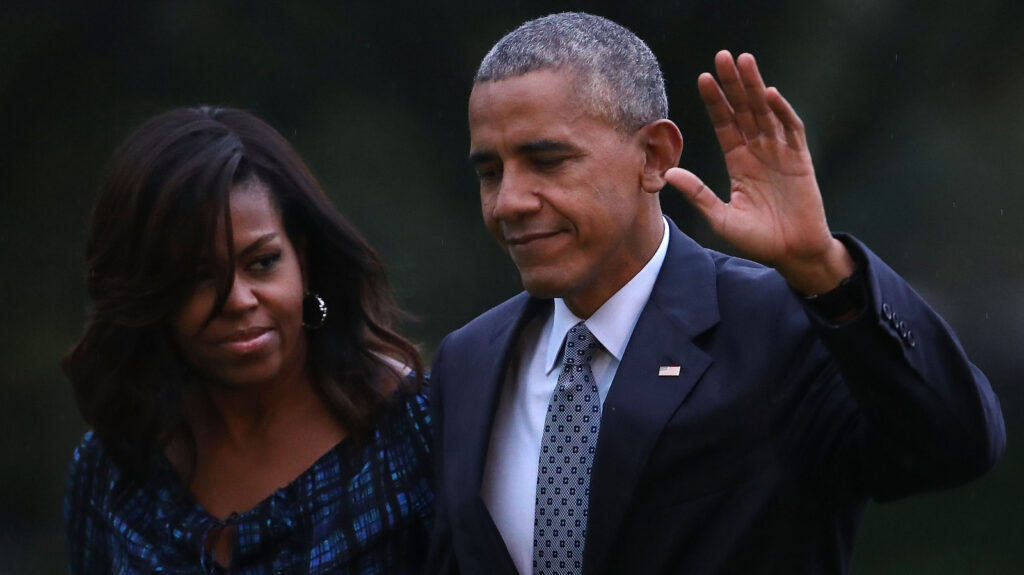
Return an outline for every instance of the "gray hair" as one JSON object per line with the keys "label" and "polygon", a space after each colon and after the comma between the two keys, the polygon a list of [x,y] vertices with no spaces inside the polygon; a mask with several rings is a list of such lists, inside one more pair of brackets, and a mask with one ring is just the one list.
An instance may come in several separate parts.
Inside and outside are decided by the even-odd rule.
{"label": "gray hair", "polygon": [[668,116],[668,106],[663,77],[658,61],[647,45],[628,29],[605,18],[585,13],[565,12],[542,17],[525,23],[499,40],[483,59],[474,79],[475,84],[520,76],[533,71],[552,69],[568,69],[576,74],[575,81],[580,98],[591,111],[630,133],[651,122]]}

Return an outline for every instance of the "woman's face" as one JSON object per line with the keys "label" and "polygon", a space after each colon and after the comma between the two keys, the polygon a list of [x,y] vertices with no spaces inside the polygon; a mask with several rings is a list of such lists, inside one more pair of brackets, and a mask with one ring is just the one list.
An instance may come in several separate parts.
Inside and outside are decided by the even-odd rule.
{"label": "woman's face", "polygon": [[223,309],[207,324],[216,299],[216,283],[211,273],[202,273],[215,265],[226,265],[227,257],[222,228],[218,230],[217,249],[214,260],[200,263],[201,280],[173,318],[171,325],[176,344],[190,367],[214,385],[236,387],[275,383],[302,375],[306,357],[306,341],[302,323],[302,301],[305,290],[302,258],[287,236],[275,201],[264,184],[255,181],[235,187],[230,194],[230,210],[235,258],[234,282]]}

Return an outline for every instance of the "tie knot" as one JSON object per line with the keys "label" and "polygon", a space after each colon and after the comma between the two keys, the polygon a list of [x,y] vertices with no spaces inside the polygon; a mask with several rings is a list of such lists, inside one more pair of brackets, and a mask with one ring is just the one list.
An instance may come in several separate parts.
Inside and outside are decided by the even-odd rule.
{"label": "tie knot", "polygon": [[597,343],[595,338],[583,321],[570,328],[566,338],[563,356],[563,361],[565,365],[582,365],[590,362],[593,356]]}

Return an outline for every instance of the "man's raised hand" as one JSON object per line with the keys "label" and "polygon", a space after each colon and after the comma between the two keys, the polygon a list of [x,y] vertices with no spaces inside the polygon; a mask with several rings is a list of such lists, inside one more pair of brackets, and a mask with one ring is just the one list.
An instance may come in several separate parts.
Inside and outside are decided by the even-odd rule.
{"label": "man's raised hand", "polygon": [[854,264],[843,244],[830,235],[802,122],[790,105],[775,88],[766,88],[753,56],[743,53],[734,61],[729,51],[721,51],[714,58],[718,81],[709,73],[700,74],[698,86],[724,154],[730,181],[729,202],[723,202],[692,172],[679,168],[671,168],[665,176],[707,219],[714,232],[747,257],[776,268],[794,289],[808,295],[826,292],[852,273]]}

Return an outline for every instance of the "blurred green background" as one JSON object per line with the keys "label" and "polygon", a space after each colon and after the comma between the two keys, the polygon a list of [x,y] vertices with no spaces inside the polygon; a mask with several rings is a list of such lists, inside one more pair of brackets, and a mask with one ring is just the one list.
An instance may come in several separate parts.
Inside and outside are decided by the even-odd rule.
{"label": "blurred green background", "polygon": [[[258,113],[293,141],[338,204],[387,260],[400,303],[419,318],[405,327],[429,357],[443,334],[520,289],[513,267],[487,237],[480,218],[474,178],[465,159],[468,147],[465,107],[475,66],[493,42],[526,19],[564,9],[581,9],[611,17],[647,40],[663,64],[674,118],[687,141],[682,163],[719,191],[727,185],[723,162],[697,94],[696,79],[720,48],[754,52],[769,83],[779,86],[806,122],[831,226],[858,235],[912,283],[954,326],[972,358],[988,373],[1002,401],[1009,434],[1009,452],[993,473],[965,488],[870,508],[855,555],[855,574],[1021,573],[1024,569],[1024,460],[1016,446],[1024,439],[1020,351],[1024,333],[1024,85],[1024,8],[1011,0],[912,2],[905,0],[598,2],[417,3],[413,2],[122,2],[0,2],[0,258],[4,269],[0,298],[0,423],[0,574],[65,572],[61,512],[64,475],[70,453],[84,429],[58,362],[83,328],[82,260],[89,213],[101,169],[116,143],[144,118],[172,106],[204,104],[240,106]],[[667,190],[662,200],[668,213],[697,240],[722,249],[693,210]]]}

